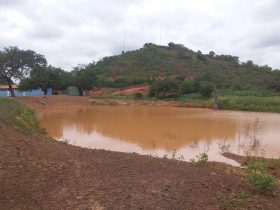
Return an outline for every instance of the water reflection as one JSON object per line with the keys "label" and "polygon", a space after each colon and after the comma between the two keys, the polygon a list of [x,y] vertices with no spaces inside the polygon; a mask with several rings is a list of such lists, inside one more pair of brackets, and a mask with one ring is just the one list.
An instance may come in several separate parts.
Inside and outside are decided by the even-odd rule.
{"label": "water reflection", "polygon": [[261,144],[254,148],[259,151],[260,148],[270,155],[278,155],[278,150],[280,145],[277,139],[279,135],[280,115],[276,114],[223,111],[215,111],[204,109],[178,108],[168,107],[146,107],[141,106],[137,107],[121,106],[91,106],[89,107],[67,108],[59,108],[42,113],[40,118],[42,125],[46,128],[50,135],[60,140],[67,138],[73,144],[86,147],[105,149],[116,151],[131,152],[135,152],[143,154],[148,154],[155,153],[160,156],[172,153],[173,149],[178,154],[183,155],[187,160],[200,152],[208,152],[210,159],[215,160],[233,163],[220,155],[221,151],[228,150],[240,154],[244,154],[250,152],[250,141],[252,140],[254,121],[259,118],[257,137],[261,139]]}

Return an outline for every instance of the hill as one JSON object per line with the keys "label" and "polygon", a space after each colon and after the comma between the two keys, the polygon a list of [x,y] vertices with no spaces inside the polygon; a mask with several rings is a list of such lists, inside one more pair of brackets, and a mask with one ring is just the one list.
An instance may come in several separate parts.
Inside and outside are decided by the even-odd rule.
{"label": "hill", "polygon": [[250,61],[243,63],[240,62],[238,56],[224,55],[217,55],[212,51],[207,54],[203,54],[199,51],[195,52],[180,44],[169,43],[168,46],[160,46],[149,43],[143,46],[143,48],[133,51],[129,51],[119,55],[104,58],[96,63],[95,69],[100,80],[101,85],[108,86],[112,86],[111,82],[115,80],[115,86],[120,87],[124,84],[140,84],[148,81],[160,79],[167,77],[176,78],[180,80],[188,79],[202,81],[212,82],[217,89],[232,89],[237,90],[262,89],[280,92],[280,70],[274,70],[268,66],[259,66]]}

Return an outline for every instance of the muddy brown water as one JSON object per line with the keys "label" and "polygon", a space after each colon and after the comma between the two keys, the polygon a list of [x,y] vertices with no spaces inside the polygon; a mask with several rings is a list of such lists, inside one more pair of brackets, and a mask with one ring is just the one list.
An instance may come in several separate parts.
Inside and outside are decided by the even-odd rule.
{"label": "muddy brown water", "polygon": [[39,117],[42,126],[47,129],[49,135],[58,140],[67,141],[71,144],[84,147],[126,152],[135,152],[141,154],[172,158],[183,159],[187,161],[204,152],[208,154],[210,160],[228,163],[234,165],[239,165],[234,161],[226,158],[221,155],[222,152],[231,152],[242,155],[250,154],[276,158],[280,157],[280,114],[270,113],[261,113],[234,111],[215,111],[207,109],[168,107],[132,106],[85,106],[87,107],[56,108],[41,113]]}

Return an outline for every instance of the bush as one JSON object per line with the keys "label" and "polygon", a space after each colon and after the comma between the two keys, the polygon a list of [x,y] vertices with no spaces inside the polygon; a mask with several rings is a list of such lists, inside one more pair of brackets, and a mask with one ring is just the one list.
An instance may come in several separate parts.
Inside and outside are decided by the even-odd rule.
{"label": "bush", "polygon": [[117,88],[121,88],[133,85],[137,85],[144,84],[146,81],[146,79],[142,77],[120,77],[113,81],[104,78],[100,79],[99,84],[100,82],[100,86],[105,87]]}
{"label": "bush", "polygon": [[186,94],[195,93],[196,91],[194,86],[194,82],[191,80],[187,80],[185,81],[181,84],[180,91],[182,94]]}
{"label": "bush", "polygon": [[160,98],[164,98],[168,96],[168,95],[172,95],[172,96],[176,95],[179,89],[178,81],[168,78],[166,78],[163,80],[154,81],[151,87],[151,89],[149,95],[150,96],[155,96]]}
{"label": "bush", "polygon": [[197,161],[199,165],[206,165],[206,164],[208,160],[208,155],[205,153],[203,153],[197,156],[195,157],[197,157]]}
{"label": "bush", "polygon": [[191,159],[192,162],[199,166],[204,166],[206,165],[208,160],[208,156],[207,153],[202,153],[198,155],[197,154],[196,159]]}
{"label": "bush", "polygon": [[200,94],[204,97],[209,97],[207,98],[211,97],[212,93],[214,90],[214,85],[209,83],[204,83],[203,85],[202,83],[200,90]]}
{"label": "bush", "polygon": [[140,100],[143,99],[143,94],[141,93],[135,93],[134,95],[134,99]]}
{"label": "bush", "polygon": [[265,171],[265,167],[263,163],[258,161],[250,161],[247,166],[247,177],[248,181],[255,185],[261,193],[264,193],[268,191],[273,189],[273,188],[276,184],[276,178],[274,177],[270,174],[266,172]]}

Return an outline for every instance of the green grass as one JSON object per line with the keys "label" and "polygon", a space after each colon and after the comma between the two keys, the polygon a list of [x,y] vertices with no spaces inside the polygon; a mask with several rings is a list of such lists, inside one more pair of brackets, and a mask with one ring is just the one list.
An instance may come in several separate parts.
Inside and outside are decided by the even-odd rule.
{"label": "green grass", "polygon": [[12,126],[16,127],[16,128],[26,132],[30,133],[34,132],[45,133],[45,129],[41,128],[35,114],[35,112],[19,102],[11,98],[4,97],[0,97],[0,120],[6,124]]}
{"label": "green grass", "polygon": [[262,97],[279,96],[280,94],[280,93],[275,92],[263,89],[254,89],[240,90],[236,90],[226,89],[224,90],[219,90],[219,91],[221,95],[236,96],[249,96]]}
{"label": "green grass", "polygon": [[[226,95],[228,96],[223,96],[219,97],[219,105],[220,109],[237,110],[249,111],[262,112],[273,112],[280,113],[280,96],[271,96],[267,97],[253,96],[240,96]],[[201,105],[211,108],[213,103],[212,99],[203,97],[198,94],[186,94],[188,95],[183,95],[177,98],[176,99],[176,100],[184,102],[200,104]]]}
{"label": "green grass", "polygon": [[269,112],[280,112],[280,96],[265,97],[245,96],[226,96],[220,98],[220,105],[222,109],[226,109],[241,110],[250,111]]}
{"label": "green grass", "polygon": [[[220,109],[233,110],[253,111],[256,112],[271,112],[280,113],[280,96],[261,97],[257,96],[235,96],[230,95],[224,96],[219,97],[219,105]],[[186,94],[178,97],[172,98],[165,98],[164,101],[176,101],[200,105],[204,107],[212,108],[213,102],[211,98],[203,97],[199,94]],[[105,96],[92,97],[98,99],[135,99],[134,95],[103,95]],[[144,96],[143,95],[143,100],[149,100],[154,99]]]}
{"label": "green grass", "polygon": [[[204,97],[202,96],[198,93],[195,93],[191,94],[185,94],[180,96],[174,99],[177,101],[189,103],[201,105],[204,107],[210,107],[208,108],[212,107],[212,102],[210,98]],[[170,98],[169,100],[171,100]]]}
{"label": "green grass", "polygon": [[248,197],[245,191],[242,190],[240,191],[230,195],[226,195],[225,193],[221,192],[217,192],[216,199],[218,203],[219,208],[222,209],[248,209],[246,208],[245,208],[247,203],[247,197]]}

